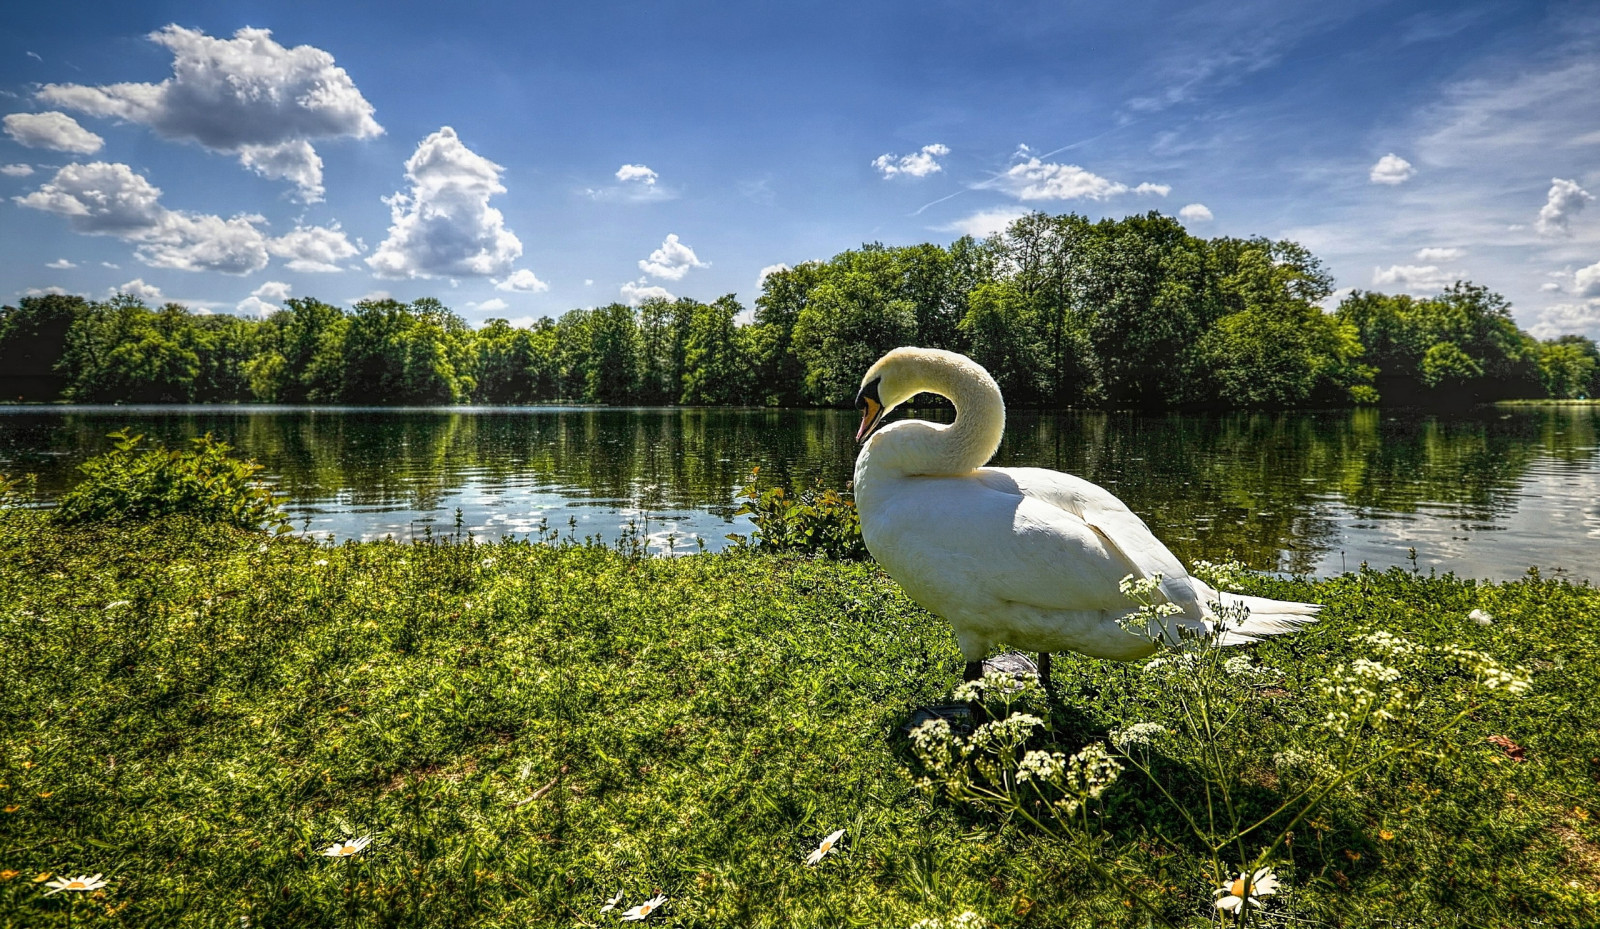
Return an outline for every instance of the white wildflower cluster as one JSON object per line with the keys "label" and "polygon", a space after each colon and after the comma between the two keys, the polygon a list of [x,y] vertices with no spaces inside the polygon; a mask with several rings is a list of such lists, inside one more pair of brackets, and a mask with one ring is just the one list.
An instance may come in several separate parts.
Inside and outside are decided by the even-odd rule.
{"label": "white wildflower cluster", "polygon": [[1363,635],[1359,639],[1385,652],[1392,658],[1431,658],[1435,664],[1452,664],[1475,678],[1478,684],[1488,690],[1504,690],[1513,695],[1522,695],[1531,688],[1531,678],[1524,671],[1506,668],[1483,652],[1450,645],[1424,647],[1386,632],[1380,631]]}
{"label": "white wildflower cluster", "polygon": [[1238,588],[1248,576],[1248,570],[1242,562],[1235,560],[1220,562],[1212,562],[1204,560],[1195,560],[1190,567],[1190,574],[1217,588]]}
{"label": "white wildflower cluster", "polygon": [[1143,722],[1112,732],[1111,737],[1112,743],[1120,750],[1126,753],[1130,747],[1150,747],[1161,737],[1169,734],[1169,730],[1159,723]]}
{"label": "white wildflower cluster", "polygon": [[981,702],[987,697],[1016,698],[1035,686],[1036,680],[1030,676],[1013,674],[1008,672],[990,670],[977,680],[965,682],[957,686],[953,692],[953,699],[963,702]]}
{"label": "white wildflower cluster", "polygon": [[1203,659],[1200,653],[1192,651],[1180,651],[1161,655],[1148,662],[1143,666],[1143,671],[1152,672],[1167,671],[1185,673],[1196,671],[1200,666]]}
{"label": "white wildflower cluster", "polygon": [[1222,663],[1222,669],[1228,676],[1243,680],[1252,680],[1266,676],[1270,676],[1272,672],[1268,669],[1255,666],[1247,656],[1232,656]]}
{"label": "white wildflower cluster", "polygon": [[1054,805],[1065,815],[1072,815],[1088,800],[1098,798],[1119,776],[1122,766],[1101,743],[1093,743],[1071,757],[1059,784],[1066,795]]}
{"label": "white wildflower cluster", "polygon": [[1175,604],[1157,600],[1163,575],[1157,574],[1137,579],[1130,573],[1119,581],[1119,588],[1124,595],[1140,605],[1135,611],[1116,618],[1118,625],[1127,632],[1150,639],[1158,644],[1167,643],[1167,617],[1182,614],[1182,608]]}
{"label": "white wildflower cluster", "polygon": [[1274,767],[1281,774],[1292,774],[1315,777],[1330,776],[1336,774],[1336,770],[1327,758],[1315,753],[1302,751],[1290,748],[1276,753],[1272,757]]}
{"label": "white wildflower cluster", "polygon": [[1051,781],[1057,778],[1066,768],[1068,761],[1067,756],[1060,752],[1048,752],[1036,750],[1029,750],[1018,765],[1017,779],[1020,784],[1030,780]]}
{"label": "white wildflower cluster", "polygon": [[1366,659],[1359,659],[1348,664],[1336,666],[1330,676],[1321,682],[1321,688],[1333,705],[1324,717],[1323,726],[1340,738],[1348,737],[1367,725],[1377,728],[1398,718],[1407,709],[1404,690],[1388,686],[1400,681],[1400,673],[1391,667]]}
{"label": "white wildflower cluster", "polygon": [[991,924],[972,910],[967,910],[956,916],[946,919],[935,917],[927,917],[912,924],[911,929],[984,929]]}

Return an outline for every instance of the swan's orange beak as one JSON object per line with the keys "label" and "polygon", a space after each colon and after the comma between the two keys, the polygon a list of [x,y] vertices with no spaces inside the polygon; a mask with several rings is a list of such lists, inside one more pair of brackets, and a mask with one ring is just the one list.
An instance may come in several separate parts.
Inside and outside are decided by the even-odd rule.
{"label": "swan's orange beak", "polygon": [[885,409],[875,398],[865,397],[862,403],[863,417],[855,438],[858,443],[864,442],[881,422]]}

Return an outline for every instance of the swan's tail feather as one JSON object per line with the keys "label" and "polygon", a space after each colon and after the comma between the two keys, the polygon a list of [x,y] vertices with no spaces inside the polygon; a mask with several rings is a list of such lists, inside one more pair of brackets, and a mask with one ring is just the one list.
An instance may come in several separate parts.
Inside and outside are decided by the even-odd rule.
{"label": "swan's tail feather", "polygon": [[1213,621],[1223,623],[1224,627],[1218,637],[1218,644],[1225,646],[1239,645],[1258,641],[1261,637],[1294,632],[1303,626],[1316,621],[1316,614],[1322,607],[1317,604],[1278,600],[1221,592],[1217,596],[1224,610],[1221,615],[1212,617]]}

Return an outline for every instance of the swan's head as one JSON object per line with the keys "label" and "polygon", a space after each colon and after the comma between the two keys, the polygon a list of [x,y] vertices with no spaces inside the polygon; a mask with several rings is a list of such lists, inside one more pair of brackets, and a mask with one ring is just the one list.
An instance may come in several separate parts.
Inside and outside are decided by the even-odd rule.
{"label": "swan's head", "polygon": [[930,391],[950,397],[951,387],[955,381],[976,379],[993,387],[993,381],[983,368],[963,355],[945,350],[909,347],[901,347],[890,351],[874,363],[863,378],[856,400],[856,407],[862,411],[862,421],[856,437],[858,443],[865,442],[895,408],[920,392]]}

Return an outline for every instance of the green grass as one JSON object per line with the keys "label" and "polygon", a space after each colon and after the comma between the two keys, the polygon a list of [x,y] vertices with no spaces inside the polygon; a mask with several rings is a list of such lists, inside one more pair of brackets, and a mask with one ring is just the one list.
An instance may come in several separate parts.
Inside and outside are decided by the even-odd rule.
{"label": "green grass", "polygon": [[[971,910],[995,926],[1146,925],[1121,894],[1048,836],[917,788],[914,757],[897,730],[913,706],[942,699],[959,678],[960,658],[945,622],[919,609],[875,566],[736,552],[665,560],[584,544],[319,544],[171,521],[121,529],[61,530],[26,512],[0,513],[0,927],[92,926],[201,927],[441,926],[613,926],[600,904],[620,889],[629,907],[660,891],[670,900],[645,926],[901,926]],[[1287,888],[1264,909],[1269,926],[1584,926],[1600,922],[1600,670],[1600,591],[1535,578],[1494,586],[1390,571],[1309,584],[1253,577],[1252,592],[1327,603],[1318,626],[1243,651],[1269,671],[1240,694],[1246,712],[1223,748],[1242,761],[1245,802],[1269,811],[1285,792],[1272,755],[1308,742],[1324,709],[1314,681],[1335,663],[1372,655],[1354,636],[1382,628],[1428,644],[1460,643],[1535,675],[1529,696],[1493,696],[1435,752],[1376,772],[1303,824],[1277,870]],[[1161,794],[1129,771],[1101,799],[1097,856],[1156,902],[1171,925],[1212,924],[1210,868]],[[1170,704],[1140,667],[1062,656],[1056,671],[1063,697],[1049,737],[1068,753],[1134,721],[1161,721]],[[1177,750],[1154,767],[1180,802],[1195,802],[1192,758]],[[102,873],[111,883],[98,894],[44,896],[38,877]],[[843,852],[809,868],[801,859],[833,829],[847,828]],[[372,846],[343,862],[319,854],[330,842],[373,833]],[[1485,739],[1503,734],[1526,750],[1520,763]],[[1409,723],[1423,728],[1460,708],[1440,704]],[[1486,628],[1465,617],[1476,606],[1498,617]]]}

